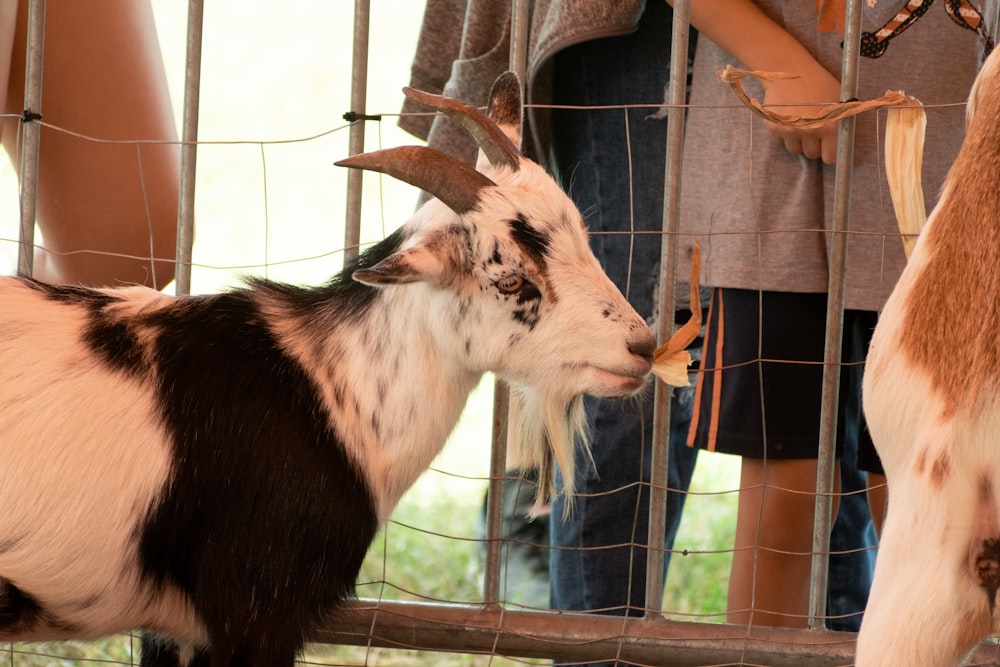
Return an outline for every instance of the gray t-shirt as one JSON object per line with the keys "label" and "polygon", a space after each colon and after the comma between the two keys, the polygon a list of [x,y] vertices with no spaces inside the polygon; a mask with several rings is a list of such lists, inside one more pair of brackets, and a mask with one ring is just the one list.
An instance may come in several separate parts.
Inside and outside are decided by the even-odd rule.
{"label": "gray t-shirt", "polygon": [[[791,292],[826,292],[828,287],[829,230],[833,222],[834,167],[791,154],[769,137],[763,120],[743,107],[715,73],[736,60],[702,36],[696,53],[682,175],[681,214],[682,248],[689,250],[696,238],[702,243],[703,285]],[[943,3],[932,4],[901,33],[892,31],[906,0],[865,2],[862,30],[872,34],[868,41],[885,48],[880,57],[860,57],[859,100],[874,99],[893,89],[918,98],[926,107],[927,127],[922,180],[929,213],[964,135],[964,104],[981,60],[984,41],[994,36],[984,22],[980,32],[959,24]],[[851,195],[847,268],[847,308],[879,310],[900,275],[905,259],[885,175],[882,154],[887,110],[883,109],[858,116]],[[841,73],[843,34],[820,31],[815,3],[801,0],[758,0],[757,4],[801,42],[836,77]],[[762,101],[762,91],[757,83],[744,78],[749,96]]]}

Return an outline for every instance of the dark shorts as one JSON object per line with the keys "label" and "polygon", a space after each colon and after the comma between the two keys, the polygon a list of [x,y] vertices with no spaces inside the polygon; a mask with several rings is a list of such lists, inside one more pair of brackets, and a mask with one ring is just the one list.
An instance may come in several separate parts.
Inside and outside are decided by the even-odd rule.
{"label": "dark shorts", "polygon": [[[696,387],[695,406],[688,442],[690,446],[755,458],[791,459],[816,458],[818,449],[826,320],[826,295],[768,292],[715,287],[707,317],[701,373]],[[871,311],[846,310],[844,314],[843,345],[837,433],[837,456],[856,454],[859,469],[882,472],[861,411],[861,384],[864,360],[878,314]]]}

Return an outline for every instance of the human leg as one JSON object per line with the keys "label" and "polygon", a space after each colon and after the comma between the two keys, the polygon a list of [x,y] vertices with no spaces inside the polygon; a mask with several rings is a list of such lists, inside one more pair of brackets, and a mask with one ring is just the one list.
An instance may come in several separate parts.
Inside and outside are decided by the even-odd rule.
{"label": "human leg", "polygon": [[874,548],[877,542],[865,492],[868,482],[868,475],[857,467],[855,460],[856,444],[848,440],[838,466],[841,480],[839,504],[830,538],[830,547],[827,608],[827,627],[833,630],[858,632],[862,617],[866,604],[874,570]]}
{"label": "human leg", "polygon": [[[578,460],[574,511],[568,521],[562,521],[563,500],[557,500],[552,511],[552,606],[558,609],[595,610],[624,614],[629,607],[641,611],[645,606],[645,591],[652,420],[652,391],[640,400],[626,403],[588,399],[586,405],[592,425],[593,463],[582,454]],[[553,113],[552,162],[558,179],[580,209],[591,232],[591,244],[604,269],[641,314],[653,316],[658,275],[666,135],[665,121],[648,119],[649,109],[620,109],[558,110]],[[554,103],[593,106],[660,102],[668,77],[669,53],[662,36],[669,34],[670,10],[664,3],[649,3],[637,34],[574,46],[556,56]],[[672,396],[669,485],[678,491],[669,494],[665,547],[671,547],[697,454],[682,443],[692,405],[690,390],[680,389]]]}
{"label": "human leg", "polygon": [[[179,180],[179,147],[175,144],[96,143],[43,127],[40,145],[37,216],[44,243],[53,253],[36,253],[36,276],[47,281],[105,285],[137,283],[161,287],[173,278]],[[80,3],[73,0],[50,0],[46,8],[44,70],[43,119],[51,124],[92,137],[126,142],[130,140],[176,141],[176,130],[150,5],[144,0],[121,3]],[[19,7],[5,112],[19,114],[24,108],[24,64],[27,2],[21,1]],[[7,119],[3,126],[3,144],[15,165],[19,164],[20,121]]]}
{"label": "human leg", "polygon": [[[652,408],[652,399],[647,395],[639,406],[628,406],[602,401],[590,406],[594,421],[594,431],[601,434],[602,448],[594,450],[594,463],[579,461],[573,512],[568,520],[561,519],[566,499],[559,498],[554,502],[550,521],[552,554],[550,558],[551,604],[555,609],[581,611],[590,610],[614,614],[643,615],[645,600],[651,442],[644,419],[624,420],[620,411],[632,410],[647,414]],[[697,452],[684,444],[690,410],[690,389],[684,389],[672,399],[670,460],[668,464],[668,494],[665,548],[672,548],[682,513],[686,491],[690,484]],[[669,563],[670,551],[665,554],[664,573]]]}
{"label": "human leg", "polygon": [[840,465],[842,497],[831,534],[827,610],[827,627],[834,630],[857,632],[860,628],[863,612],[866,606],[874,572],[877,523],[869,510],[865,492],[869,484],[871,464],[868,460],[874,450],[861,407],[861,385],[870,337],[877,318],[874,312],[845,310],[843,349],[844,368],[841,390],[841,429],[843,449]]}
{"label": "human leg", "polygon": [[[804,624],[807,616],[819,430],[826,302],[823,294],[791,294],[715,289],[709,314],[703,377],[699,382],[698,415],[690,436],[700,446],[743,456],[743,480],[738,519],[738,551],[733,563],[732,617],[755,623]],[[830,550],[837,553],[831,558],[828,608],[833,615],[848,617],[829,625],[845,630],[863,608],[871,578],[869,526],[860,492],[845,500],[849,510],[839,512]],[[844,470],[852,489],[864,489],[863,475],[852,464],[854,447],[864,435],[854,377],[858,374],[866,345],[863,335],[867,314],[850,310],[845,320],[845,346],[837,437],[838,475]],[[787,591],[780,600],[773,604],[766,596],[775,591]],[[757,614],[749,615],[750,602],[757,602]]]}
{"label": "human leg", "polygon": [[744,457],[742,461],[737,526],[727,608],[727,620],[732,623],[790,627],[807,627],[809,612],[809,586],[812,558],[812,541],[815,512],[817,460],[813,459],[780,459],[772,460]]}

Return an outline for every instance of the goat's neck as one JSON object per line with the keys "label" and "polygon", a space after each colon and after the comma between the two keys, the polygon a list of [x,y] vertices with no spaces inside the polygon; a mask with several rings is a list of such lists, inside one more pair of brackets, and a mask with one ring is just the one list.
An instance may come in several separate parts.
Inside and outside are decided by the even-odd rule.
{"label": "goat's neck", "polygon": [[332,424],[366,476],[376,500],[379,520],[384,522],[400,498],[440,452],[458,420],[470,394],[484,373],[470,368],[460,354],[464,347],[454,330],[441,326],[440,304],[432,288],[419,284],[384,288],[375,305],[356,318],[331,320],[328,335],[310,340],[294,334],[289,339],[307,342],[295,344],[292,352],[314,371],[328,408]]}

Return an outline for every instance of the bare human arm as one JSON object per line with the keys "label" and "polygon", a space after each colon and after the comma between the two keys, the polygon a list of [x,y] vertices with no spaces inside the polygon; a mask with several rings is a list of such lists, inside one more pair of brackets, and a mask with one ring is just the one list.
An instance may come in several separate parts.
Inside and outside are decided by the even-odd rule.
{"label": "bare human arm", "polygon": [[[798,78],[762,82],[765,92],[763,105],[776,107],[773,111],[790,115],[813,115],[821,108],[837,101],[840,95],[840,82],[818,62],[800,42],[771,19],[750,0],[690,0],[690,23],[702,34],[750,69],[795,74]],[[790,152],[831,164],[836,160],[836,123],[831,122],[814,128],[795,128],[767,123],[771,136]]]}
{"label": "bare human arm", "polygon": [[[172,279],[175,253],[179,171],[179,145],[170,144],[95,143],[43,127],[40,142],[37,218],[45,246],[55,252],[35,252],[35,276],[46,281],[99,286],[132,283],[161,287]],[[46,9],[42,112],[45,122],[101,139],[176,141],[177,135],[151,8],[147,1],[81,3],[75,0],[50,0]],[[5,113],[20,114],[23,108],[27,0],[19,3]],[[15,166],[20,161],[17,120],[4,120],[2,141]]]}

